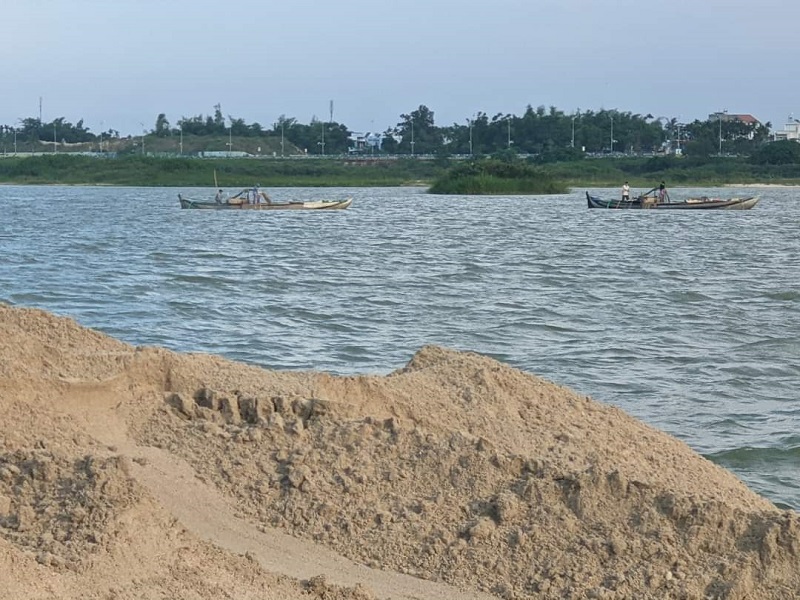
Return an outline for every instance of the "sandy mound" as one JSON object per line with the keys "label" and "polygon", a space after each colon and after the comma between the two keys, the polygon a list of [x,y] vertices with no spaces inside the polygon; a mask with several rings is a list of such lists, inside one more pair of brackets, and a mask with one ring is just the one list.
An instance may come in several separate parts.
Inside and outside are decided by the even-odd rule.
{"label": "sandy mound", "polygon": [[703,459],[682,443],[605,405],[482,356],[427,346],[405,367],[385,377],[334,377],[326,374],[265,371],[206,355],[181,355],[158,349],[136,349],[43,312],[0,307],[0,407],[5,418],[0,438],[0,597],[353,598],[478,598],[487,593],[501,598],[800,598],[800,530],[796,513],[779,511],[726,471]]}

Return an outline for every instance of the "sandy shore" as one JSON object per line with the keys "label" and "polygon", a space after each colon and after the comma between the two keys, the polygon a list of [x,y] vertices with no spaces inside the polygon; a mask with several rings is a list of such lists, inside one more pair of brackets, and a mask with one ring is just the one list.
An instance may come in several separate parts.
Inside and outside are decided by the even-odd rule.
{"label": "sandy shore", "polygon": [[795,513],[781,511],[679,441],[601,403],[483,356],[428,345],[389,376],[338,377],[318,372],[274,372],[206,355],[183,355],[156,348],[136,348],[44,312],[0,306],[0,581],[0,598],[370,599],[524,598],[655,598],[784,599],[800,597],[800,523]]}
{"label": "sandy shore", "polygon": [[727,184],[723,187],[751,188],[793,188],[800,187],[800,185],[794,184],[779,184],[757,183],[748,183],[744,184]]}

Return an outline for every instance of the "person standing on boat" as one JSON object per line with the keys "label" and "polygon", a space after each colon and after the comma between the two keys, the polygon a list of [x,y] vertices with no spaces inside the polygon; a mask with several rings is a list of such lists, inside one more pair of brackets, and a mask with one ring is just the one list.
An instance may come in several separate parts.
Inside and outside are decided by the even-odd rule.
{"label": "person standing on boat", "polygon": [[218,205],[222,203],[223,194],[223,190],[219,189],[215,196],[215,201]]}
{"label": "person standing on boat", "polygon": [[665,183],[663,179],[659,186],[658,190],[658,203],[663,203],[667,202],[668,198],[668,194],[666,188]]}
{"label": "person standing on boat", "polygon": [[627,180],[622,187],[622,201],[626,202],[630,200],[630,187]]}

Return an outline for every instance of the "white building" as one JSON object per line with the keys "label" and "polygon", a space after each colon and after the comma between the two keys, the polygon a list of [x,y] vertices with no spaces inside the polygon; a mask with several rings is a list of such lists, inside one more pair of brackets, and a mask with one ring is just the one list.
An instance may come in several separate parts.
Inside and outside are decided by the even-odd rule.
{"label": "white building", "polygon": [[800,141],[800,120],[796,119],[790,114],[782,131],[775,131],[773,135],[775,141],[789,140]]}
{"label": "white building", "polygon": [[363,133],[353,132],[350,136],[349,140],[351,143],[349,150],[352,153],[361,153],[373,151],[380,151],[383,138],[383,134],[372,132]]}

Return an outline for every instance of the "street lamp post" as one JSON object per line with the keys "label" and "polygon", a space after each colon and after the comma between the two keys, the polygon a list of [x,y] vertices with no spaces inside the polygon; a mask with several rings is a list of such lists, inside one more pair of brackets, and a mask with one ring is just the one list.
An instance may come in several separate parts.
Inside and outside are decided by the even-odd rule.
{"label": "street lamp post", "polygon": [[610,145],[610,150],[613,155],[614,136],[613,132],[613,128],[614,122],[613,116],[612,114],[610,118],[611,120],[611,124]]}
{"label": "street lamp post", "polygon": [[571,144],[571,148],[575,148],[575,121],[576,117],[574,114],[571,119],[572,121],[572,129]]}
{"label": "street lamp post", "polygon": [[572,127],[571,144],[571,148],[574,148],[575,144],[575,116],[573,115],[571,121],[572,119]]}

